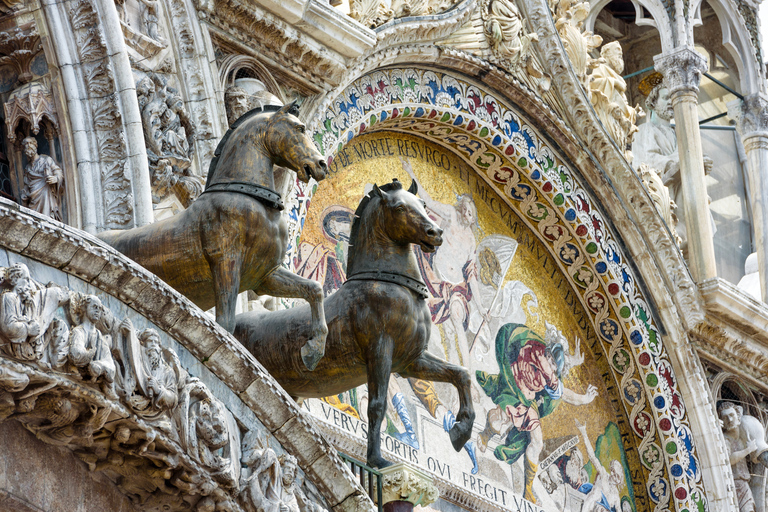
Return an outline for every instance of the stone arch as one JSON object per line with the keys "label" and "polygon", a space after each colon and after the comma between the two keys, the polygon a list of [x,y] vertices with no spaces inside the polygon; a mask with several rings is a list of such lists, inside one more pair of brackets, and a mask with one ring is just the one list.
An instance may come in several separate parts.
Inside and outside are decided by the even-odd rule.
{"label": "stone arch", "polygon": [[286,101],[275,79],[265,66],[260,63],[256,58],[245,55],[229,55],[221,62],[219,73],[219,79],[223,89],[233,85],[237,72],[242,69],[246,69],[262,82],[270,93],[284,101]]}
{"label": "stone arch", "polygon": [[[664,51],[668,51],[675,47],[675,38],[671,28],[670,19],[671,14],[662,2],[658,0],[631,0],[636,12],[635,24],[642,26],[651,26],[657,29]],[[594,31],[594,26],[598,15],[612,0],[599,0],[591,3],[589,15],[584,22],[585,30],[590,31]],[[643,8],[647,9],[651,15],[651,18],[645,18]]]}
{"label": "stone arch", "polygon": [[[313,137],[332,165],[335,154],[358,135],[383,130],[402,131],[450,148],[481,175],[525,221],[558,262],[598,333],[615,382],[622,391],[623,402],[647,472],[646,488],[655,506],[680,510],[706,508],[707,496],[703,487],[701,465],[693,440],[694,434],[683,400],[676,370],[671,361],[679,356],[667,352],[648,294],[622,240],[614,234],[613,224],[602,212],[603,208],[595,203],[592,192],[582,185],[573,165],[561,156],[548,137],[529,124],[525,114],[501,96],[488,92],[483,87],[447,72],[402,67],[368,73],[348,84],[315,119]],[[627,392],[632,385],[643,389],[642,396]]]}

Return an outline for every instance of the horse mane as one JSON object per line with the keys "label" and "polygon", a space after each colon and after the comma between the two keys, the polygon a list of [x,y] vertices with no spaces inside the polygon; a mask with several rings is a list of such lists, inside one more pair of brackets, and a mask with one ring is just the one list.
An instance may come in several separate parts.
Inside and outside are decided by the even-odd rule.
{"label": "horse mane", "polygon": [[[367,195],[363,197],[354,213],[352,225],[350,231],[350,235],[348,247],[347,262],[347,269],[350,269],[352,263],[356,255],[357,240],[360,235],[360,227],[362,223],[362,217],[371,201],[375,196],[373,189]],[[381,191],[388,192],[402,189],[402,183],[395,179],[392,182],[379,187]]]}
{"label": "horse mane", "polygon": [[[238,118],[227,131],[217,146],[214,152],[214,156],[211,161],[209,166],[205,188],[207,188],[214,177],[220,155],[233,132],[248,120],[256,115],[263,113],[273,113],[278,111],[284,107],[277,105],[265,105],[262,107],[256,107],[250,110]],[[290,106],[288,113],[297,117],[299,114],[298,104],[294,101]]]}

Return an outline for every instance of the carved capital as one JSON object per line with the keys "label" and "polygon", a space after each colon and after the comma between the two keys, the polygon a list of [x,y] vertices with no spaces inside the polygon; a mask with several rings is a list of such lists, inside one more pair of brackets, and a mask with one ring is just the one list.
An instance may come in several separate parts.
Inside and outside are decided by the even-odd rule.
{"label": "carved capital", "polygon": [[665,84],[674,102],[676,96],[687,93],[697,95],[702,73],[706,72],[708,67],[706,58],[691,47],[684,46],[667,53],[654,56],[655,69],[664,75]]}
{"label": "carved capital", "polygon": [[746,97],[742,100],[736,100],[728,103],[728,116],[736,121],[736,127],[746,144],[747,140],[755,137],[759,137],[763,138],[768,137],[768,96],[764,93],[756,93]]}
{"label": "carved capital", "polygon": [[383,477],[383,505],[394,501],[407,502],[416,505],[426,506],[436,501],[439,495],[439,491],[433,482],[433,478],[426,473],[412,466],[403,463],[399,463],[381,470]]}

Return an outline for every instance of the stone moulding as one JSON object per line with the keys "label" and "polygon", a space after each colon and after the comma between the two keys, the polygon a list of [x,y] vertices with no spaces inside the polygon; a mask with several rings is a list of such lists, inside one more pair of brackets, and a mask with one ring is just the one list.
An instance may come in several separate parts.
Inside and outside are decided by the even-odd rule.
{"label": "stone moulding", "polygon": [[455,7],[445,12],[438,14],[419,16],[412,16],[393,19],[375,29],[378,40],[377,50],[381,50],[387,47],[403,42],[414,43],[434,41],[447,37],[469,19],[477,4],[477,0],[464,0]]}
{"label": "stone moulding", "polygon": [[[372,505],[329,443],[324,438],[306,415],[254,358],[230,335],[189,301],[141,267],[88,234],[52,220],[7,200],[0,199],[0,247],[58,269],[85,281],[126,304],[157,326],[195,356],[246,404],[287,451],[295,455],[307,479],[314,483],[333,511],[366,510]],[[26,364],[8,363],[25,371]],[[3,359],[0,366],[7,367]]]}

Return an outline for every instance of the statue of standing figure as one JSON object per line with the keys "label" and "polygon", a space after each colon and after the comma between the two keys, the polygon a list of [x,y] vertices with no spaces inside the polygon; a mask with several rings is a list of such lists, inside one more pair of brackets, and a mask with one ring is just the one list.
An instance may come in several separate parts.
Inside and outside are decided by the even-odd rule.
{"label": "statue of standing figure", "polygon": [[632,155],[627,149],[637,129],[635,124],[640,108],[634,108],[629,106],[626,95],[626,83],[621,74],[624,68],[623,54],[620,44],[614,41],[603,46],[600,53],[601,57],[590,76],[589,85],[591,101],[597,114],[606,130],[626,156],[628,161],[632,161]]}
{"label": "statue of standing figure", "polygon": [[[632,147],[634,168],[639,169],[642,164],[646,164],[659,175],[664,186],[668,187],[670,198],[680,207],[683,201],[680,174],[680,162],[675,128],[671,126],[674,114],[669,92],[663,82],[663,76],[656,72],[644,78],[639,87],[641,92],[647,96],[645,103],[648,114],[647,121],[638,128]],[[677,232],[684,245],[687,239],[684,218],[684,208],[678,208],[677,213],[678,223],[676,227]],[[709,174],[713,166],[713,160],[704,154],[703,161],[705,174]],[[710,216],[713,235],[716,231],[714,219]]]}
{"label": "statue of standing figure", "polygon": [[722,424],[723,432],[729,451],[729,455],[740,512],[753,512],[757,510],[752,487],[749,485],[752,477],[747,461],[762,464],[768,468],[768,445],[765,440],[765,428],[757,418],[743,413],[743,408],[731,402],[723,402],[718,406],[718,411]]}
{"label": "statue of standing figure", "polygon": [[51,157],[37,152],[38,146],[37,140],[33,137],[26,137],[22,142],[22,148],[29,162],[24,171],[24,184],[21,194],[22,204],[31,209],[60,221],[64,220],[61,213],[61,198],[63,190],[64,178],[62,170]]}

